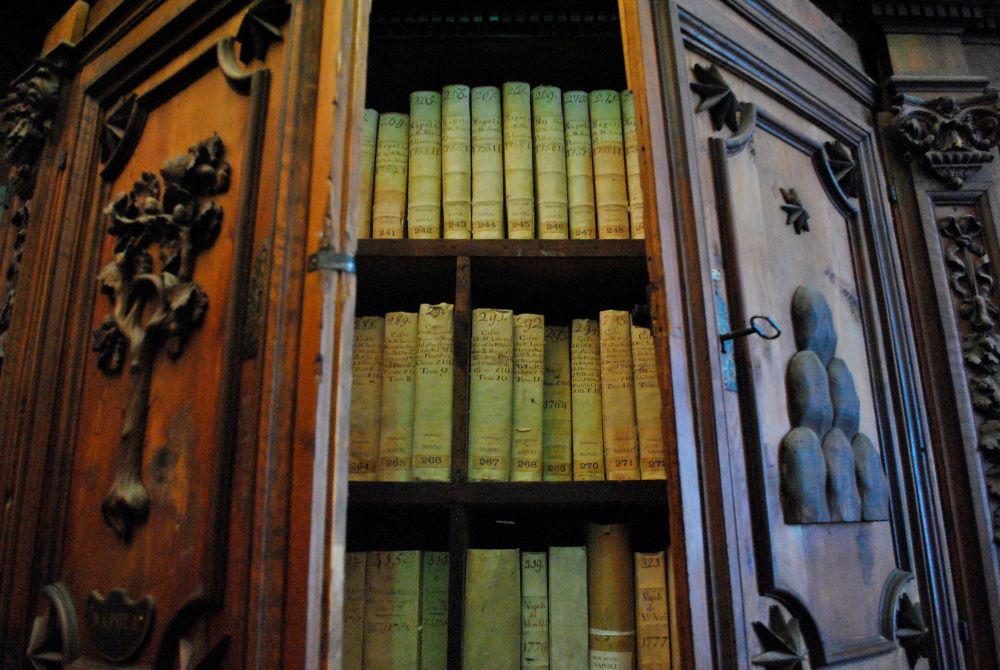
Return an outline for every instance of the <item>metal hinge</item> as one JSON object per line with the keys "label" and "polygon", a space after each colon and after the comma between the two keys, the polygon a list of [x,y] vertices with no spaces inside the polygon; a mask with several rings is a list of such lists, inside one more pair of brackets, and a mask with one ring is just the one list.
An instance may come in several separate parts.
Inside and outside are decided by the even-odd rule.
{"label": "metal hinge", "polygon": [[355,257],[351,255],[343,253],[338,253],[333,250],[329,243],[324,241],[316,253],[309,255],[307,263],[307,272],[311,272],[319,270],[343,272],[348,273],[355,273]]}
{"label": "metal hinge", "polygon": [[898,202],[898,195],[894,184],[890,184],[887,186],[887,190],[889,201],[894,204]]}

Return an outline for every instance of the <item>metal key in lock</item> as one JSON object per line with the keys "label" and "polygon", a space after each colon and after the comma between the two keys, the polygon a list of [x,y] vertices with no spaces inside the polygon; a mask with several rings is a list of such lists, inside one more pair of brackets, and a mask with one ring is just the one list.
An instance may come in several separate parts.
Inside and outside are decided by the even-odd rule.
{"label": "metal key in lock", "polygon": [[[755,315],[751,317],[749,327],[719,335],[723,353],[727,353],[729,341],[755,334],[766,340],[774,340],[781,336],[782,332],[780,328],[771,317],[764,315]],[[764,329],[765,322],[770,328],[770,332]]]}

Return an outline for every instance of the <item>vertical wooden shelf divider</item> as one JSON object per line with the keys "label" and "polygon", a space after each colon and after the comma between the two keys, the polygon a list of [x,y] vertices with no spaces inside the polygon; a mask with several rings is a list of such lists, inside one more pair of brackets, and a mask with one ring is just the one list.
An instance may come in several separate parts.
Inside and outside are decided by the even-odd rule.
{"label": "vertical wooden shelf divider", "polygon": [[454,332],[454,369],[452,455],[452,482],[467,482],[467,463],[469,392],[469,368],[471,357],[471,262],[470,256],[458,256],[456,260],[455,299],[453,318]]}

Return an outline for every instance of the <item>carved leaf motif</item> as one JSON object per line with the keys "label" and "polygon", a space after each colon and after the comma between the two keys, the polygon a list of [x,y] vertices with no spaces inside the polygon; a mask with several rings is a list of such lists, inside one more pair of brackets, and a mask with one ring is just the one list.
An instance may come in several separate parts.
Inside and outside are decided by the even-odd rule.
{"label": "carved leaf motif", "polygon": [[759,621],[753,623],[754,630],[764,651],[751,659],[752,665],[783,670],[802,670],[807,654],[797,618],[791,617],[786,622],[779,607],[775,605],[769,609],[769,621],[767,625]]}
{"label": "carved leaf motif", "polygon": [[50,133],[61,84],[53,66],[45,60],[37,60],[30,75],[14,86],[0,104],[0,137],[3,141],[2,150],[2,161],[10,166],[14,192],[23,200],[29,200],[33,195],[39,157]]}
{"label": "carved leaf motif", "polygon": [[1000,379],[994,375],[980,375],[972,377],[969,381],[973,407],[983,415],[992,418],[1000,418]]}
{"label": "carved leaf motif", "polygon": [[242,44],[239,57],[244,64],[248,64],[254,59],[263,60],[271,43],[277,41],[282,41],[280,26],[288,19],[291,9],[290,5],[284,0],[259,0],[249,8],[238,29],[236,39]]}
{"label": "carved leaf motif", "polygon": [[695,113],[708,110],[713,127],[716,131],[721,130],[724,125],[734,132],[738,130],[737,107],[737,101],[729,86],[716,65],[713,64],[706,68],[697,63],[694,67],[694,74],[697,81],[690,84],[691,88],[701,99]]}
{"label": "carved leaf motif", "polygon": [[901,597],[896,614],[896,637],[900,645],[904,648],[909,665],[913,669],[921,658],[930,658],[930,639],[919,602],[914,603],[905,592]]}
{"label": "carved leaf motif", "polygon": [[[979,448],[985,452],[991,454],[993,458],[1000,458],[1000,420],[989,420],[982,423],[979,427]],[[999,489],[994,493],[1000,493],[1000,480],[994,484]]]}
{"label": "carved leaf motif", "polygon": [[964,361],[971,371],[981,375],[989,375],[1000,371],[1000,339],[993,333],[986,333],[974,332],[966,335],[963,339],[962,347]]}
{"label": "carved leaf motif", "polygon": [[839,142],[826,142],[824,146],[828,162],[835,178],[842,191],[848,196],[854,198],[858,198],[858,188],[857,167],[849,149]]}
{"label": "carved leaf motif", "polygon": [[805,231],[809,231],[809,216],[794,188],[785,189],[781,187],[780,192],[786,204],[780,206],[787,216],[786,221],[786,225],[793,225],[796,234],[800,234]]}

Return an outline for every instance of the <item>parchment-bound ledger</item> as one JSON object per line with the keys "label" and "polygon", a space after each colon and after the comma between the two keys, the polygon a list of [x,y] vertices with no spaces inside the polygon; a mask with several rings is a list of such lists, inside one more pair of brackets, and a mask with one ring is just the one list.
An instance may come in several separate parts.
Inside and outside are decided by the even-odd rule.
{"label": "parchment-bound ledger", "polygon": [[454,363],[453,305],[443,303],[438,305],[422,304],[418,314],[417,357],[415,369],[415,385],[413,447],[413,480],[449,481],[451,462],[453,384]]}
{"label": "parchment-bound ledger", "polygon": [[543,427],[544,481],[571,481],[573,473],[572,463],[570,329],[564,326],[545,326],[545,371],[544,384]]}
{"label": "parchment-bound ledger", "polygon": [[606,475],[608,480],[627,480],[640,478],[638,446],[636,431],[635,406],[631,344],[631,320],[628,312],[615,310],[600,311],[600,340],[601,386]]}
{"label": "parchment-bound ledger", "polygon": [[444,239],[469,239],[471,235],[471,189],[472,185],[470,88],[464,85],[450,85],[444,87],[442,93],[442,171]]}
{"label": "parchment-bound ledger", "polygon": [[548,550],[549,610],[549,645],[551,670],[580,670],[589,666],[589,642],[587,576],[587,553],[585,547],[553,547]]}
{"label": "parchment-bound ledger", "polygon": [[511,481],[541,481],[543,473],[543,412],[544,390],[544,316],[535,314],[519,314],[514,316],[514,382],[513,391]]}
{"label": "parchment-bound ledger", "polygon": [[590,524],[587,529],[587,544],[590,646],[590,670],[630,670],[634,669],[635,647],[635,606],[633,569],[634,561],[628,528],[620,524],[604,525]]}
{"label": "parchment-bound ledger", "polygon": [[620,99],[618,92],[610,90],[597,90],[590,93],[590,109],[598,235],[600,239],[628,239],[630,230],[627,208],[628,206]]}
{"label": "parchment-bound ledger", "polygon": [[635,553],[635,585],[638,670],[670,670],[671,665],[670,652],[670,636],[668,616],[665,551],[651,553]]}
{"label": "parchment-bound ledger", "polygon": [[367,554],[366,577],[366,596],[364,642],[364,670],[411,670],[419,667],[420,580],[421,560],[419,551],[371,551]]}
{"label": "parchment-bound ledger", "polygon": [[405,312],[391,312],[385,315],[385,332],[383,362],[383,378],[378,481],[410,481],[412,476],[413,430],[418,314]]}
{"label": "parchment-bound ledger", "polygon": [[547,572],[547,552],[523,552],[521,556],[521,600],[522,604],[521,623],[521,668],[549,668],[549,641],[548,637],[549,621]]}
{"label": "parchment-bound ledger", "polygon": [[569,220],[569,234],[571,239],[596,239],[597,235],[596,231],[594,182],[588,93],[581,91],[571,91],[563,93],[564,121],[565,125]]}
{"label": "parchment-bound ledger", "polygon": [[568,239],[568,230],[565,134],[561,90],[553,86],[537,86],[532,91],[535,170],[536,181],[538,234],[539,239]]}
{"label": "parchment-bound ledger", "polygon": [[441,94],[435,91],[417,91],[410,94],[410,120],[407,215],[408,237],[415,239],[435,239],[441,237]]}
{"label": "parchment-bound ledger", "polygon": [[424,551],[422,556],[421,632],[420,639],[420,670],[445,670],[447,665],[448,592],[448,574],[449,556],[447,552]]}
{"label": "parchment-bound ledger", "polygon": [[503,99],[503,123],[505,194],[508,237],[512,239],[533,239],[535,234],[533,154],[531,100],[531,89],[529,84],[522,82],[505,82],[502,87]]}
{"label": "parchment-bound ledger", "polygon": [[363,670],[363,648],[365,613],[366,585],[365,577],[367,556],[365,552],[346,552],[343,619],[342,670]]}
{"label": "parchment-bound ledger", "polygon": [[409,116],[405,114],[387,113],[379,117],[376,151],[373,206],[372,211],[372,237],[379,239],[396,239],[403,238],[403,222],[406,208],[409,130]]}
{"label": "parchment-bound ledger", "polygon": [[504,239],[503,199],[503,186],[502,121],[500,91],[496,87],[484,86],[471,89],[472,149],[472,234],[474,239]]}
{"label": "parchment-bound ledger", "polygon": [[361,153],[360,204],[358,234],[358,238],[369,238],[373,235],[371,229],[372,217],[372,206],[375,172],[376,141],[379,115],[375,109],[365,109],[361,137]]}
{"label": "parchment-bound ledger", "polygon": [[382,400],[383,349],[385,325],[384,319],[378,316],[367,316],[354,319],[354,343],[352,365],[352,391],[350,415],[350,441],[349,480],[374,481],[377,476],[380,442],[380,419]]}
{"label": "parchment-bound ledger", "polygon": [[631,329],[637,433],[639,442],[640,473],[642,479],[665,479],[664,444],[663,446],[661,419],[661,399],[657,376],[654,341],[650,329],[633,325]]}
{"label": "parchment-bound ledger", "polygon": [[571,331],[571,395],[573,462],[573,480],[605,480],[605,475],[601,390],[601,372],[599,326],[597,321],[584,319],[572,320]]}
{"label": "parchment-bound ledger", "polygon": [[470,549],[467,555],[465,590],[463,657],[463,669],[520,670],[521,655],[520,640],[521,611],[520,566],[519,549],[484,550]]}
{"label": "parchment-bound ledger", "polygon": [[510,471],[513,379],[513,315],[511,310],[491,309],[473,309],[471,349],[468,447],[469,451],[468,477],[470,481],[509,481]]}
{"label": "parchment-bound ledger", "polygon": [[632,239],[641,239],[645,238],[643,215],[643,198],[636,119],[633,92],[626,90],[621,92],[623,135],[625,153],[630,226],[631,235]]}

